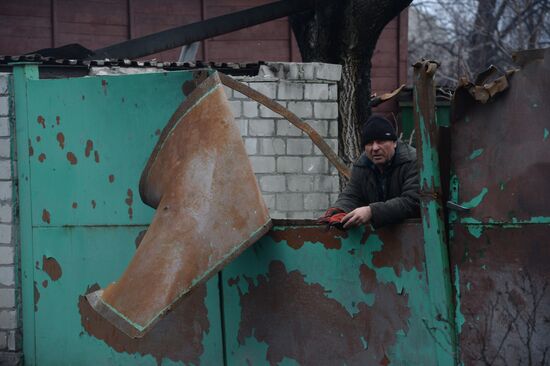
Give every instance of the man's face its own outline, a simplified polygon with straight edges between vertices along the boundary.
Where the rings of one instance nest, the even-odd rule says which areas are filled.
[[[365,145],[365,151],[367,156],[375,165],[379,166],[383,166],[393,158],[397,144],[396,141],[388,140],[375,140],[370,142]]]

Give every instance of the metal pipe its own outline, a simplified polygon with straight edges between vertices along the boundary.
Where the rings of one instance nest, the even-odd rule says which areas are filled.
[[[315,5],[315,0],[294,1],[290,0],[283,0],[264,5],[186,25],[159,32],[99,49],[94,51],[94,55],[89,58],[133,59],[189,44],[219,35],[224,34],[259,24],[310,9]]]

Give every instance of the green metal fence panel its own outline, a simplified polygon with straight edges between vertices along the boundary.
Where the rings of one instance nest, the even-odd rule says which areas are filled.
[[[82,317],[80,299],[95,282],[102,286],[117,279],[135,251],[138,235],[146,227],[155,211],[142,203],[138,194],[139,177],[165,123],[185,97],[183,85],[194,77],[192,72],[157,73],[123,76],[105,76],[65,79],[37,80],[36,66],[14,66],[17,126],[23,291],[24,350],[26,363],[30,365],[96,364],[153,364],[157,362],[185,364],[221,364],[223,360],[219,296],[217,292],[217,277],[213,279],[191,299],[178,305],[178,309],[203,309],[198,315],[174,310],[171,318],[146,340],[133,343],[118,337],[113,330],[105,331],[92,326],[88,320],[93,314]],[[62,275],[54,281],[49,266],[60,270]],[[94,325],[101,323],[101,319],[94,319]]]

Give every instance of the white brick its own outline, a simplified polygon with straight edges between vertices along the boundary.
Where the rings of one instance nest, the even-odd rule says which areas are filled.
[[[314,102],[314,114],[315,118],[334,119],[338,117],[338,104],[335,102]]]
[[[9,97],[7,96],[1,96],[0,99],[0,116],[8,116],[9,114]]]
[[[338,140],[336,139],[325,139],[325,141],[334,152],[338,155]],[[320,149],[316,146],[314,148],[314,155],[324,155]]]
[[[300,118],[311,118],[313,115],[311,102],[288,102],[287,107],[290,111]]]
[[[8,117],[0,117],[0,137],[3,137],[10,136],[10,132],[9,119]]]
[[[0,73],[0,94],[6,94],[8,93],[9,81],[9,77],[10,75],[6,73],[2,73],[1,75]]]
[[[311,192],[314,186],[313,183],[313,176],[309,175],[289,175],[286,177],[287,183],[288,191],[293,192]]]
[[[271,119],[261,119],[257,120],[248,120],[248,132],[250,136],[273,136],[275,133],[275,121]]]
[[[255,173],[271,173],[275,172],[275,158],[271,157],[263,157],[252,156],[250,159],[251,164]]]
[[[313,83],[309,83],[305,85],[304,95],[304,99],[309,100],[327,100],[329,96],[329,89],[327,84]]]
[[[248,121],[245,119],[236,119],[235,122],[237,123],[241,136],[246,136],[248,133]]]
[[[12,217],[12,206],[10,202],[6,202],[4,203],[0,203],[0,223],[11,223],[13,218]]]
[[[277,210],[282,211],[298,211],[303,210],[303,197],[301,193],[283,193],[277,194],[276,201],[276,206]]]
[[[338,88],[337,84],[330,84],[332,85],[328,85],[328,99],[336,101],[338,98]]]
[[[284,155],[286,150],[286,144],[284,140],[279,138],[264,138],[260,140],[260,155]]]
[[[257,154],[257,139],[255,138],[245,138],[244,141],[246,151],[248,155],[253,155]]]
[[[8,332],[8,350],[11,351],[15,351],[20,348],[20,343],[19,338],[15,330]]]
[[[0,351],[1,351],[7,348],[7,343],[8,333],[3,331],[0,331]]]
[[[258,104],[257,102],[249,101],[243,101],[243,113],[245,117],[249,117],[256,118],[259,116],[259,111]]]
[[[247,99],[249,98],[245,95],[235,90],[233,90],[233,99]]]
[[[11,179],[11,161],[9,160],[0,160],[0,179]]]
[[[0,290],[0,308],[11,308],[15,307],[16,303],[15,302],[15,289],[11,288],[3,288],[1,289]]]
[[[338,193],[331,193],[330,196],[330,206],[334,206],[334,205],[338,199],[339,195]]]
[[[341,69],[342,69],[340,65],[323,63],[316,65],[316,78],[319,79],[333,81],[339,81],[341,77]]]
[[[5,329],[13,329],[17,328],[17,322],[16,311],[14,310],[1,310],[0,313],[0,328]]]
[[[310,121],[306,121],[311,127],[317,131],[317,133],[323,137],[327,137],[329,121],[323,120],[308,120]],[[304,135],[307,136],[307,133],[306,135],[304,131]]]
[[[0,264],[5,265],[14,263],[14,249],[13,247],[5,246],[1,246],[0,249]]]
[[[329,136],[337,138],[338,136],[338,121],[329,121],[330,125],[329,126]]]
[[[286,120],[277,120],[277,135],[280,136],[300,136],[302,133],[302,131],[292,124]]]
[[[294,212],[289,212],[287,216],[288,219],[311,219],[319,217],[320,215],[319,216],[313,215],[315,214],[311,211],[292,211]]]
[[[274,210],[270,210],[269,215],[270,213],[271,218],[276,219],[286,219],[288,215],[287,212],[284,212],[276,211],[276,209],[272,209]]]
[[[260,105],[260,117],[267,118],[280,118],[281,116],[277,113],[274,112],[266,107],[262,105]],[[286,107],[286,103],[282,102],[277,102],[285,107]]]
[[[310,155],[312,150],[312,142],[310,139],[302,138],[288,138],[287,141],[287,155]]]
[[[307,210],[320,210],[328,207],[329,203],[329,195],[325,193],[310,193],[308,194],[304,194],[304,208]]]
[[[251,88],[263,94],[269,98],[274,99],[276,98],[276,94],[277,86],[275,82],[251,82],[250,85]]]
[[[264,176],[260,178],[260,187],[263,192],[284,192],[286,188],[285,181],[285,177],[282,175],[276,175],[272,176]]]
[[[290,82],[281,81],[278,86],[278,99],[287,100],[299,100],[303,99],[304,95],[304,91],[303,87],[304,87],[302,83]]]
[[[241,117],[242,115],[242,106],[241,101],[235,101],[233,100],[228,102],[232,111],[234,117],[237,118]]]
[[[223,88],[227,98],[230,99],[232,99],[233,91],[234,90],[230,88],[224,85],[223,84]]]
[[[10,181],[0,181],[0,201],[5,200],[12,200],[12,182]]]
[[[302,158],[298,157],[281,157],[277,158],[277,172],[280,173],[300,173],[302,170]]]
[[[9,244],[11,243],[12,225],[10,224],[0,224],[0,244]]]
[[[265,202],[268,209],[269,210],[274,210],[276,207],[276,196],[273,194],[263,194],[263,198]]]
[[[0,158],[4,158],[9,159],[11,155],[11,143],[9,138],[0,138]]]
[[[322,175],[317,175],[314,179],[314,184],[313,191],[320,192],[339,192],[339,180],[338,176]]]
[[[303,172],[306,173],[327,173],[328,171],[328,166],[327,159],[323,157],[305,157],[303,160]]]
[[[0,266],[0,285],[7,286],[13,286],[14,284],[14,267],[12,266]]]

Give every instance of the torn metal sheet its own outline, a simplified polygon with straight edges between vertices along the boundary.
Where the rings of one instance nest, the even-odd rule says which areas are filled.
[[[106,288],[87,295],[87,299],[95,310],[130,337],[142,337],[159,318],[173,307],[174,303],[186,295],[190,290],[203,282],[263,235],[271,226],[271,221],[251,167],[239,132],[219,78],[215,73],[202,82],[179,107],[165,127],[141,177],[140,193],[144,203],[158,209],[132,260],[120,279]]]

